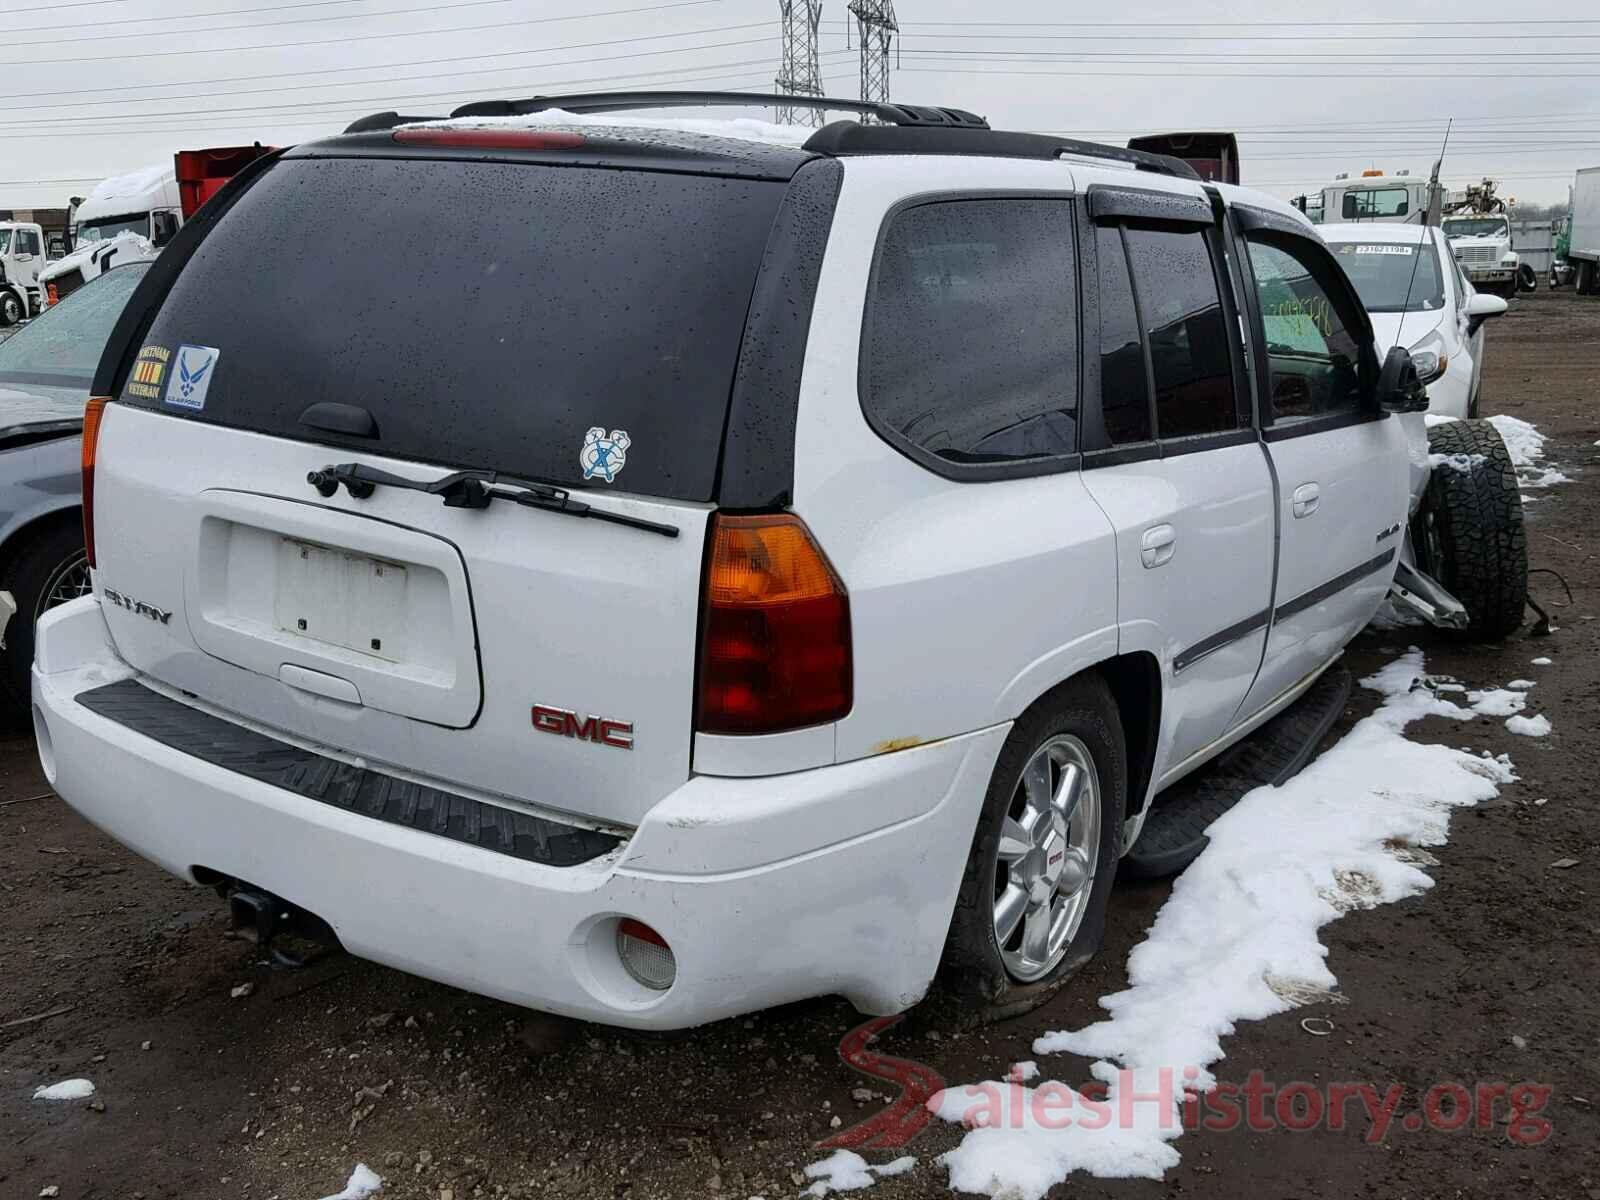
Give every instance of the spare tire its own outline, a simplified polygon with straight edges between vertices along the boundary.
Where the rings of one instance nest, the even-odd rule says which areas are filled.
[[[1501,640],[1520,627],[1527,600],[1527,550],[1521,496],[1509,452],[1495,427],[1487,420],[1461,420],[1434,425],[1428,431],[1432,465],[1427,492],[1413,525],[1413,542],[1420,566],[1465,605],[1470,621],[1464,636],[1474,640]]]

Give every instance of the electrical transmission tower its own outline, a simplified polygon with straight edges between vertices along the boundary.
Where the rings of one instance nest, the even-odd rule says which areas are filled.
[[[786,94],[822,96],[817,39],[821,13],[821,0],[778,0],[782,22],[782,63],[774,85],[777,92]],[[814,108],[797,108],[785,106],[776,110],[779,123],[822,126],[825,114],[823,110]]]
[[[892,0],[850,0],[848,11],[856,17],[860,43],[860,99],[870,102],[888,102],[890,97],[889,74],[889,53],[894,36],[898,33],[898,25]]]

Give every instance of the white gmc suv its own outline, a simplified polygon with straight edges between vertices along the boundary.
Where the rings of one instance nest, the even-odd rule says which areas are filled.
[[[1016,1012],[1049,996],[1097,948],[1114,873],[1174,871],[1200,851],[1206,822],[1250,787],[1295,770],[1339,711],[1348,681],[1328,669],[1390,590],[1441,622],[1499,636],[1520,621],[1516,483],[1487,442],[1438,506],[1410,483],[1424,394],[1404,348],[1386,354],[1335,258],[1292,208],[1150,153],[997,130],[958,110],[816,101],[880,119],[830,124],[800,144],[538,113],[739,102],[740,97],[653,94],[480,103],[432,125],[390,114],[252,164],[185,226],[136,291],[102,361],[84,434],[84,504],[95,591],[42,619],[32,685],[39,754],[58,793],[97,825],[171,872],[221,891],[266,947],[309,933],[386,964],[538,1009],[629,1027],[676,1028],[832,992],[871,1014],[902,1010],[932,991],[977,1018]],[[1467,533],[1494,496],[1504,527]]]

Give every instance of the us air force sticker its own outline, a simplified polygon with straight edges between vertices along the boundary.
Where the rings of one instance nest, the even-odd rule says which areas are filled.
[[[215,348],[185,344],[178,348],[173,366],[169,373],[164,400],[168,405],[197,411],[203,409],[207,392],[221,351]]]
[[[626,464],[626,452],[632,441],[625,430],[613,429],[608,436],[604,427],[591,427],[587,432],[580,453],[580,462],[585,480],[600,478],[609,483],[613,482]]]

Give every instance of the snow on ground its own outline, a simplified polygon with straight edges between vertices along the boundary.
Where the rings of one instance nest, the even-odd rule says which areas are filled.
[[[1541,713],[1532,717],[1518,715],[1510,717],[1505,723],[1508,730],[1513,733],[1533,737],[1544,737],[1550,734],[1552,726],[1548,718]]]
[[[95,1094],[96,1088],[90,1080],[82,1078],[67,1079],[51,1085],[38,1087],[33,1094],[33,1100],[66,1101],[85,1099]]]
[[[1506,689],[1491,689],[1489,690],[1468,692],[1466,698],[1474,712],[1482,715],[1508,717],[1521,712],[1527,703],[1527,697],[1523,692]]]
[[[664,129],[789,146],[800,146],[817,131],[807,126],[782,125],[751,118],[734,118],[730,119],[666,117],[636,113],[618,114],[577,114],[554,109],[532,114],[501,117],[465,117],[418,124],[456,128],[533,128],[580,129],[588,127],[605,127],[635,129]]]
[[[1402,735],[1407,726],[1428,715],[1464,720],[1477,715],[1413,683],[1423,676],[1423,654],[1413,649],[1362,683],[1385,696],[1381,707],[1283,787],[1256,789],[1210,827],[1208,849],[1179,877],[1144,941],[1128,957],[1129,989],[1100,1000],[1110,1017],[1084,1029],[1047,1034],[1033,1044],[1036,1054],[1074,1053],[1095,1059],[1090,1071],[1104,1089],[1089,1097],[1057,1081],[1029,1088],[1014,1080],[947,1089],[928,1102],[939,1117],[969,1127],[960,1145],[941,1159],[956,1190],[1035,1200],[1075,1170],[1106,1177],[1159,1177],[1178,1162],[1179,1109],[1184,1089],[1207,1090],[1215,1080],[1209,1068],[1225,1055],[1220,1042],[1238,1023],[1290,1010],[1294,995],[1329,993],[1337,986],[1317,930],[1347,911],[1401,900],[1431,887],[1420,848],[1444,843],[1452,810],[1486,800],[1516,777],[1510,761],[1412,741]]]
[[[1541,656],[1530,660],[1532,665],[1544,666],[1552,665],[1553,660],[1548,657]]]
[[[1522,488],[1536,488],[1571,482],[1570,478],[1557,469],[1542,464],[1547,437],[1531,423],[1506,414],[1497,414],[1487,419],[1497,430],[1506,446]],[[1429,454],[1430,466],[1450,466],[1456,469],[1470,469],[1472,456],[1460,455],[1452,456]],[[1425,425],[1430,427],[1455,421],[1455,417],[1433,414],[1424,414]]]
[[[1504,414],[1498,414],[1487,418],[1501,434],[1523,487],[1546,487],[1570,481],[1569,477],[1553,467],[1541,465],[1540,460],[1544,458],[1544,446],[1547,439],[1532,423]]]
[[[828,1158],[805,1167],[805,1175],[815,1181],[806,1190],[806,1194],[820,1198],[830,1191],[851,1191],[870,1187],[880,1178],[902,1174],[910,1170],[917,1162],[914,1156],[903,1156],[881,1166],[869,1165],[861,1156],[847,1149],[840,1149]]]
[[[343,1190],[337,1194],[324,1198],[324,1200],[363,1200],[379,1192],[383,1186],[383,1180],[364,1163],[358,1163],[352,1172]]]

